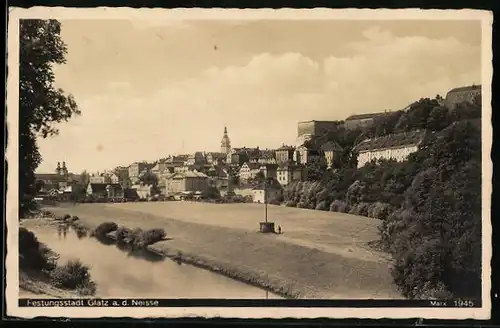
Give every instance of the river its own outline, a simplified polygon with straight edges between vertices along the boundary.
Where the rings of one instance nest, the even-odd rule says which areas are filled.
[[[140,253],[123,250],[113,243],[106,243],[90,237],[78,237],[74,231],[55,227],[38,227],[29,229],[36,235],[39,240],[61,256],[58,263],[62,264],[71,259],[78,259],[89,267],[92,280],[97,284],[97,290],[96,297],[109,298],[203,298],[236,299],[273,299],[281,297],[270,292],[240,282],[212,272],[189,265],[178,263],[147,251]]]

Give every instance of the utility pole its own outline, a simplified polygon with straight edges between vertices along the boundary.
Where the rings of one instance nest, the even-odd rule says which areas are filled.
[[[265,209],[265,220],[266,224],[268,222],[267,218],[268,214],[267,207],[267,179],[265,179],[264,182],[264,193]]]

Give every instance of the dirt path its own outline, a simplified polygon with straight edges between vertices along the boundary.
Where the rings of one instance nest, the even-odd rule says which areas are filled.
[[[288,290],[290,294],[305,298],[401,298],[389,275],[389,265],[383,257],[367,250],[365,244],[376,237],[376,227],[379,221],[353,216],[335,216],[331,213],[278,207],[269,208],[270,217],[284,227],[285,235],[265,235],[256,232],[263,208],[249,204],[223,205],[173,202],[105,205],[101,204],[85,204],[60,208],[50,208],[54,213],[78,215],[84,224],[94,227],[105,221],[113,221],[120,225],[132,228],[164,228],[171,240],[155,244],[154,249],[171,254],[179,251],[185,256],[239,280],[249,279],[253,283],[279,291]]]

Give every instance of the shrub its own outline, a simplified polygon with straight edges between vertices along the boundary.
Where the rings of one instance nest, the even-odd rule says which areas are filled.
[[[362,202],[360,203],[355,205],[350,208],[349,213],[351,214],[363,216],[368,216],[368,209],[370,206],[370,204],[368,203]]]
[[[323,200],[321,201],[317,204],[315,208],[316,210],[320,210],[325,211],[329,209],[326,200]]]
[[[131,230],[123,227],[118,227],[116,231],[116,238],[118,242],[122,242],[126,240],[125,239],[130,237],[131,233]]]
[[[79,295],[84,296],[91,296],[95,295],[97,288],[96,289],[96,284],[92,281],[88,281],[81,284],[77,287],[77,291]]]
[[[288,207],[295,207],[298,205],[292,200],[285,202],[285,206]]]
[[[106,233],[107,234],[118,229],[118,225],[116,223],[112,222],[103,222],[105,223],[101,223],[99,226],[95,228],[92,235],[101,238],[106,237]]]
[[[41,272],[42,271],[52,271],[56,266],[58,256],[43,244],[39,242],[35,235],[22,226],[19,230],[19,264],[21,268],[33,270]]]
[[[42,210],[41,212],[42,216],[47,217],[52,217],[53,215],[53,213],[47,210]]]
[[[136,247],[137,246],[138,246],[142,248],[160,241],[164,239],[166,236],[164,229],[152,229],[145,231],[141,231],[141,232],[135,240]]]
[[[308,208],[306,203],[301,201],[298,203],[297,203],[296,207],[299,208]]]
[[[394,212],[394,207],[387,203],[377,202],[375,202],[369,206],[367,216],[377,219],[382,220],[386,220],[391,213]]]
[[[51,276],[56,286],[72,290],[76,289],[81,286],[84,286],[90,282],[90,277],[89,268],[81,263],[79,260],[69,260],[65,265],[56,267],[51,273]]]
[[[334,200],[330,205],[330,211],[334,212],[347,213],[349,208],[349,207],[346,202],[345,202],[341,200]]]
[[[426,282],[422,288],[417,294],[415,298],[419,299],[428,300],[446,300],[453,299],[453,295],[446,288],[442,282],[438,282],[438,283],[433,285],[431,282]]]

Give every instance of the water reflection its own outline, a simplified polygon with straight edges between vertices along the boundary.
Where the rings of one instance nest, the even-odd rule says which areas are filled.
[[[60,223],[59,223],[57,228],[58,234],[59,239],[68,237],[67,236],[67,234],[70,229],[75,232],[76,236],[80,239],[87,237],[87,230],[84,228],[74,223],[62,222]]]
[[[74,229],[71,225],[60,225],[56,230],[40,227],[32,229],[40,240],[60,255],[60,263],[77,258],[90,267],[91,278],[97,283],[97,297],[108,297],[117,298],[121,297],[164,298],[239,298],[255,299],[276,298],[280,297],[261,289],[247,285],[218,274],[189,265],[180,265],[180,258],[181,254],[172,260],[165,261],[163,257],[152,252],[132,250],[124,244],[118,245],[108,238],[104,239],[88,238],[80,238],[77,234],[78,228]]]

